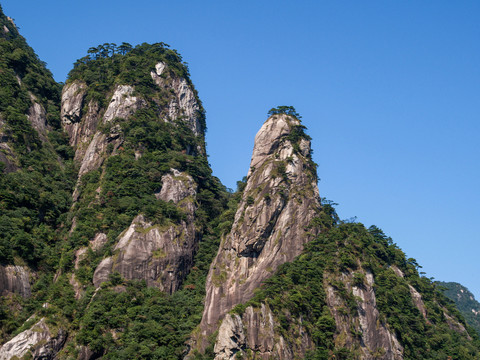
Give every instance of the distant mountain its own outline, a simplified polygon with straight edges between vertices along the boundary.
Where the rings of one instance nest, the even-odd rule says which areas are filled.
[[[443,292],[448,298],[455,302],[458,308],[465,318],[468,324],[475,328],[480,335],[480,303],[476,300],[474,296],[467,288],[460,284],[455,282],[443,282],[439,281],[438,284],[446,289]]]

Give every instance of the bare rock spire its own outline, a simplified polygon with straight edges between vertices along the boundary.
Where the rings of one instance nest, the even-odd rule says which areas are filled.
[[[310,157],[310,142],[297,118],[284,114],[276,114],[267,119],[256,136],[247,183],[230,233],[223,239],[217,255],[211,266],[207,280],[205,307],[200,327],[201,331],[198,346],[204,347],[207,336],[214,332],[225,315],[229,311],[236,305],[248,301],[252,296],[255,288],[274,273],[281,264],[291,261],[302,252],[304,244],[315,235],[310,232],[309,225],[320,209],[320,204],[315,166]]]

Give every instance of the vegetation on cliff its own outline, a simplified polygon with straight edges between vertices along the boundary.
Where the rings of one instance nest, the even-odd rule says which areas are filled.
[[[58,235],[55,231],[65,219],[64,215],[70,206],[74,174],[72,160],[73,153],[60,124],[60,87],[53,79],[51,74],[19,33],[13,22],[0,11],[0,159],[0,204],[0,264],[14,264],[16,257],[18,263],[24,262],[35,268],[52,268],[58,260],[54,250]],[[40,131],[33,126],[38,122],[38,126],[45,128]]]
[[[127,43],[123,43],[118,49],[123,49],[118,51],[115,44],[105,44],[89,49],[90,54],[78,60],[68,75],[67,84],[76,80],[86,83],[88,88],[86,103],[92,100],[98,101],[101,105],[105,106],[108,99],[107,95],[114,85],[128,84],[135,87],[135,91],[146,99],[156,100],[158,106],[165,108],[171,95],[168,88],[160,90],[152,79],[150,73],[160,61],[166,64],[170,75],[162,74],[161,76],[166,79],[179,78],[185,79],[190,87],[192,85],[187,64],[183,61],[181,55],[174,49],[170,49],[168,44],[162,42],[153,44],[144,43],[134,47]],[[206,131],[205,113],[197,93],[195,92],[199,104],[198,117],[201,124],[202,131]]]
[[[131,359],[182,359],[187,353],[187,343],[202,319],[208,272],[222,242],[230,231],[239,207],[251,208],[274,199],[296,206],[317,198],[315,170],[304,125],[294,123],[280,143],[291,143],[289,156],[281,160],[272,153],[273,170],[267,176],[281,186],[271,191],[262,184],[248,189],[246,178],[239,182],[236,193],[228,191],[212,173],[205,151],[205,112],[189,77],[188,69],[178,52],[163,43],[132,45],[103,44],[89,49],[87,55],[75,63],[65,86],[78,83],[85,92],[78,118],[62,122],[60,111],[61,87],[21,36],[12,21],[0,13],[0,266],[16,265],[31,269],[31,297],[25,298],[11,292],[0,298],[0,342],[4,343],[43,317],[52,334],[68,334],[68,341],[55,358],[75,358],[86,352],[90,358]],[[405,359],[478,359],[480,346],[477,334],[468,326],[455,308],[428,279],[419,275],[416,260],[410,259],[378,228],[339,220],[332,202],[323,200],[321,206],[310,211],[314,219],[302,229],[311,240],[298,257],[277,269],[266,269],[269,276],[248,302],[235,307],[231,313],[242,314],[248,305],[258,309],[265,303],[274,314],[277,332],[290,344],[299,342],[294,326],[298,318],[314,345],[307,352],[307,359],[354,359],[359,357],[358,348],[342,340],[348,337],[358,340],[362,337],[358,322],[352,321],[348,334],[339,335],[339,325],[332,311],[338,311],[349,321],[358,317],[360,300],[352,292],[352,286],[366,287],[366,274],[372,274],[380,319],[378,325],[389,329],[403,346]],[[92,279],[101,260],[120,256],[116,244],[138,214],[144,216],[154,228],[166,231],[186,221],[187,213],[180,203],[161,200],[158,196],[165,176],[176,171],[192,179],[196,193],[185,200],[193,203],[195,243],[192,247],[192,264],[184,264],[186,276],[181,279],[180,289],[170,294],[148,286],[145,280],[123,278],[119,272],[112,271],[107,280],[95,287]],[[130,113],[104,120],[104,116],[119,85],[134,88],[131,96],[141,99],[141,105]],[[172,105],[177,87],[191,90],[196,107],[193,117],[200,122],[200,132],[184,119],[188,116]],[[83,155],[96,135],[105,141],[95,155],[101,160],[77,178]],[[287,171],[296,158],[302,158],[299,176],[310,170],[306,179],[313,188],[290,189],[294,176]],[[299,120],[300,116],[291,105],[270,109],[269,115],[285,114]],[[62,126],[73,126],[85,138],[73,146]],[[333,287],[344,305],[333,310],[327,301],[328,289]],[[212,346],[203,354],[193,353],[197,359],[211,359],[214,355]],[[100,233],[106,240],[102,246],[93,247],[92,242]],[[412,288],[420,294],[424,313],[420,309]],[[173,240],[180,248],[185,240],[179,235]],[[98,118],[83,128],[93,114]],[[371,355],[381,359],[382,349]],[[158,251],[151,256],[165,256]]]
[[[352,346],[346,346],[334,338],[335,334],[340,335],[331,312],[326,301],[326,286],[332,286],[343,299],[346,308],[340,310],[355,317],[358,313],[358,299],[342,279],[344,274],[352,274],[353,285],[362,287],[365,282],[365,270],[371,272],[375,279],[375,291],[381,322],[394,332],[404,349],[404,359],[477,359],[480,354],[479,350],[480,342],[474,330],[467,325],[459,313],[428,278],[420,276],[414,259],[407,259],[402,251],[378,228],[374,226],[367,229],[360,223],[346,223],[340,221],[307,245],[303,254],[290,263],[285,263],[276,274],[266,281],[250,301],[234,308],[232,312],[242,314],[247,306],[260,307],[261,303],[267,304],[276,316],[277,330],[291,345],[297,341],[293,331],[296,319],[302,318],[302,324],[315,344],[315,349],[308,353],[307,359],[331,359],[334,354],[336,359],[357,359],[362,354]],[[415,304],[408,286],[414,286],[421,294],[428,318],[424,318]],[[461,333],[446,322],[446,312],[467,329],[468,333]],[[351,336],[357,338],[362,335],[354,321],[351,325]],[[398,267],[405,277],[398,276],[391,267]],[[377,356],[381,358],[382,354],[379,349]]]
[[[447,282],[437,281],[436,283],[445,296],[454,302],[459,310],[465,318],[466,322],[476,330],[480,335],[480,304],[475,298],[473,294],[465,287],[458,283],[454,282]]]

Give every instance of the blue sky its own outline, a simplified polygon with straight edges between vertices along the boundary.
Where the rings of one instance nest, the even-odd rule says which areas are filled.
[[[339,203],[338,212],[343,219],[353,217],[368,226],[374,224],[380,227],[411,257],[417,259],[429,277],[445,281],[457,281],[466,286],[480,299],[479,260],[480,186],[480,2],[476,1],[280,1],[214,1],[92,0],[74,1],[0,0],[6,15],[14,18],[22,34],[53,73],[57,81],[64,81],[75,60],[85,55],[88,48],[106,42],[122,43],[165,42],[178,50],[189,64],[192,78],[207,111],[207,138],[209,159],[215,174],[231,189],[247,172],[255,135],[272,106],[294,105],[313,139],[314,159],[318,165],[320,195]]]

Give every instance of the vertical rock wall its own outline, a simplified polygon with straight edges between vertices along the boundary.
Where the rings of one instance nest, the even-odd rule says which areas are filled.
[[[94,285],[98,287],[101,283],[108,280],[111,273],[115,271],[121,274],[123,278],[130,279],[145,280],[148,286],[155,286],[166,292],[172,293],[178,289],[193,263],[193,257],[196,251],[199,236],[196,231],[194,221],[196,186],[192,178],[188,175],[172,168],[172,172],[162,178],[163,186],[157,197],[165,201],[172,201],[185,211],[186,219],[179,224],[172,224],[164,226],[155,225],[149,222],[141,215],[137,216],[132,222],[131,226],[121,235],[114,249],[114,255],[103,259],[96,269],[93,278]]]
[[[254,289],[274,273],[281,264],[292,260],[303,251],[303,245],[314,236],[309,230],[309,225],[320,209],[320,205],[315,168],[310,159],[310,142],[304,137],[294,138],[290,135],[297,131],[300,121],[291,116],[282,114],[270,117],[256,135],[250,170],[247,179],[247,183],[230,233],[222,242],[217,255],[211,266],[207,280],[205,307],[201,324],[200,347],[205,346],[206,337],[216,330],[226,313],[236,305],[247,301],[252,297]]]
[[[27,267],[21,266],[7,265],[9,266],[0,266],[0,294],[1,296],[5,295],[9,293],[15,293],[20,295],[24,297],[31,297],[30,278],[30,272]]]

